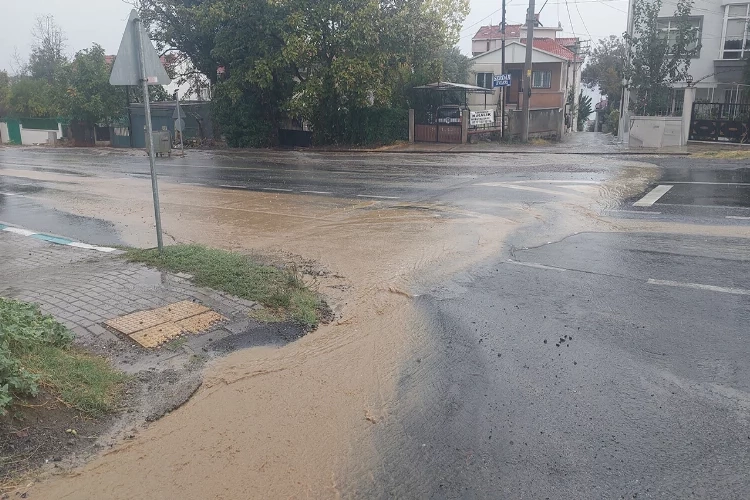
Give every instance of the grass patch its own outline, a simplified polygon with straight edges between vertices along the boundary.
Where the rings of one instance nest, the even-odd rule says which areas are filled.
[[[735,150],[731,151],[727,150],[722,150],[720,151],[707,151],[699,152],[691,154],[692,157],[703,158],[726,159],[750,159],[750,151],[746,150]]]
[[[308,327],[317,326],[323,304],[319,295],[307,287],[296,273],[257,263],[245,255],[196,245],[176,245],[165,247],[161,256],[156,249],[128,249],[125,254],[126,259],[133,262],[140,262],[156,268],[172,272],[181,272],[190,274],[195,284],[216,289],[244,299],[255,301],[270,309],[269,314],[276,315]]]
[[[48,315],[42,314],[36,305],[0,297],[0,415],[16,400],[29,396],[35,396],[41,386],[67,405],[92,415],[100,415],[114,409],[124,375],[118,372],[104,359],[81,351],[72,346],[73,335],[68,329]]]
[[[70,406],[94,416],[105,414],[115,409],[119,394],[120,385],[125,379],[125,375],[113,369],[109,362],[105,359],[71,347],[64,349],[53,346],[38,346],[22,356],[22,362],[29,371],[38,375],[40,384],[53,394],[57,394],[61,400]]]

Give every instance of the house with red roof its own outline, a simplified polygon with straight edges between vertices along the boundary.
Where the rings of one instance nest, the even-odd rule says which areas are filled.
[[[559,136],[573,130],[572,124],[576,124],[576,113],[581,85],[581,71],[583,57],[578,54],[580,43],[577,38],[558,37],[563,27],[543,27],[538,21],[534,29],[530,99],[530,110],[548,110],[538,115],[555,116],[556,128],[547,132]],[[511,86],[494,88],[493,95],[472,94],[469,99],[469,106],[472,110],[493,109],[499,111],[501,99],[505,101],[506,120],[510,121],[513,115],[522,106],[522,78],[525,61],[527,32],[525,25],[506,25],[504,35],[500,26],[481,26],[472,40],[472,56],[468,83],[493,90],[493,76],[501,74],[502,42],[505,38],[505,73],[511,75]],[[572,93],[574,102],[573,107],[566,104]]]

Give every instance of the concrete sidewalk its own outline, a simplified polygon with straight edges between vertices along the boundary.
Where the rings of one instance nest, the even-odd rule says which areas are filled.
[[[190,355],[215,351],[214,345],[236,335],[250,335],[268,329],[268,325],[250,319],[248,315],[255,308],[262,307],[254,303],[193,285],[186,276],[179,276],[154,270],[140,264],[128,263],[118,255],[53,243],[0,230],[0,276],[0,296],[36,303],[44,313],[50,314],[74,332],[76,344],[96,353],[108,356],[118,368],[131,373],[148,368],[165,368],[165,360],[174,358],[170,368],[174,368],[186,361]],[[169,305],[182,301],[197,302],[212,309],[225,317],[226,321],[198,335],[186,335],[179,348],[170,351],[145,349],[127,337],[105,327],[104,322],[123,315]],[[264,344],[270,339],[267,331],[261,335]],[[225,345],[224,352],[232,349]]]

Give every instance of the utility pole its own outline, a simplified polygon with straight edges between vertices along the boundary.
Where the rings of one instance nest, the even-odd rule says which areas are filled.
[[[506,18],[506,0],[502,0],[502,10],[501,33],[502,38],[501,43],[501,74],[505,75],[505,52],[506,42],[505,38]],[[501,138],[505,139],[504,131],[505,102],[505,97],[506,87],[500,87],[500,94],[501,104],[500,108],[501,118]]]
[[[572,90],[571,122],[571,132],[577,132],[578,113],[579,109],[579,103],[577,100],[576,78],[576,74],[580,42],[579,39],[576,39],[574,47],[573,75]]]
[[[624,143],[628,139],[629,133],[627,129],[629,126],[629,112],[630,90],[630,83],[624,76],[621,98],[621,108],[620,119],[618,127],[618,135],[620,142]],[[627,24],[627,33],[632,39],[633,31],[633,6],[634,0],[628,1]],[[626,45],[627,54],[626,67],[630,67],[632,57],[630,40]]]
[[[529,0],[529,4],[526,23],[527,32],[526,51],[523,81],[523,96],[522,115],[521,138],[522,142],[528,142],[529,130],[529,113],[531,92],[532,76],[533,33],[534,26],[536,21],[534,10],[535,6],[534,0]]]

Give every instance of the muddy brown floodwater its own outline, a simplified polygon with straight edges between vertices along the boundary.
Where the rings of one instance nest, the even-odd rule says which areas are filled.
[[[654,169],[638,165],[620,169],[617,177],[603,186],[580,187],[561,202],[538,207],[507,204],[512,219],[470,212],[458,207],[438,204],[410,206],[329,198],[223,190],[166,183],[160,186],[166,242],[199,243],[226,249],[313,260],[328,271],[317,283],[336,313],[336,320],[295,342],[279,348],[252,348],[234,353],[208,367],[202,388],[185,405],[77,470],[48,478],[28,491],[32,498],[67,499],[280,498],[356,496],[357,483],[375,480],[371,472],[379,461],[372,430],[387,418],[393,408],[399,370],[416,346],[429,343],[425,324],[412,306],[411,296],[423,281],[437,281],[501,251],[506,236],[522,226],[548,224],[529,239],[542,242],[583,230],[664,230],[663,225],[642,221],[615,221],[599,217],[597,209],[608,205],[608,200],[639,191],[654,177]],[[154,246],[150,187],[147,180],[84,178],[6,169],[4,175],[35,176],[41,180],[66,181],[34,200],[78,215],[103,218],[114,223],[126,243],[137,246]],[[671,231],[687,229],[672,225]]]
[[[254,348],[237,352],[213,364],[206,372],[202,388],[182,407],[77,471],[50,478],[30,491],[34,498],[228,498],[336,497],[352,460],[359,461],[362,472],[378,456],[368,432],[388,415],[401,362],[408,357],[413,345],[422,341],[426,334],[410,303],[413,282],[422,270],[445,274],[478,261],[499,250],[505,236],[518,225],[534,219],[534,211],[520,211],[517,220],[470,213],[452,207],[419,205],[405,208],[373,202],[359,202],[330,198],[254,193],[165,184],[161,188],[164,228],[169,241],[200,243],[216,247],[285,256],[294,255],[314,260],[329,272],[317,284],[337,314],[337,320],[282,348]],[[136,246],[153,246],[151,203],[147,181],[87,178],[61,187],[50,196],[36,200],[80,215],[102,217],[115,223],[124,241]],[[56,180],[56,174],[40,174],[45,179]]]

